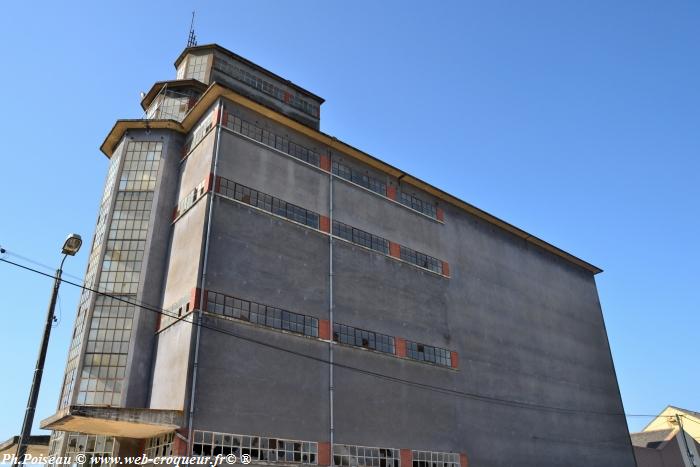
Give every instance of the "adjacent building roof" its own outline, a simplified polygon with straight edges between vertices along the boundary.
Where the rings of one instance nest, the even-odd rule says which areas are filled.
[[[634,446],[646,448],[659,449],[663,448],[665,442],[666,442],[673,438],[678,430],[671,428],[665,429],[639,432],[630,434],[632,443]]]

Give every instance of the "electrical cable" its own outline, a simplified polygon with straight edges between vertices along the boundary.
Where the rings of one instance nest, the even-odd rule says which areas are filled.
[[[527,409],[569,414],[578,414],[608,416],[643,417],[657,417],[659,414],[628,414],[617,412],[608,412],[567,408],[506,399],[441,387],[391,376],[341,363],[333,362],[334,366],[377,378],[383,380],[402,384],[447,395],[451,395],[493,404]],[[134,306],[175,319],[175,322],[184,320],[190,324],[262,346],[301,357],[324,364],[331,364],[328,360],[299,352],[266,342],[240,335],[234,332],[202,323],[200,324],[185,320],[190,314],[180,317],[165,310],[151,305],[141,304],[66,280],[61,279],[61,281],[73,286]],[[0,257],[0,261],[48,277],[55,278],[54,276],[27,266]]]

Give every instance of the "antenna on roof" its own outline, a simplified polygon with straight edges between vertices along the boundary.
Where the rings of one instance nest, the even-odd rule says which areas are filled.
[[[196,36],[194,31],[194,27],[195,11],[193,11],[192,14],[191,24],[187,43],[187,48],[192,47],[197,45]]]

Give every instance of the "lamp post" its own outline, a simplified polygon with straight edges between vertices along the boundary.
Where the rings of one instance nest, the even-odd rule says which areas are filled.
[[[78,251],[82,244],[82,240],[79,234],[70,234],[66,239],[62,248],[63,257],[59,267],[56,272],[51,298],[49,304],[43,336],[40,347],[39,355],[36,364],[30,392],[16,455],[13,466],[19,465],[26,452],[30,437],[43,371],[54,315],[54,310],[61,281],[62,269],[64,262],[68,256],[74,256]]]

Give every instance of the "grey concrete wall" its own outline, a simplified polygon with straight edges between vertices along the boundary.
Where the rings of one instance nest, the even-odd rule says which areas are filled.
[[[326,365],[243,340],[239,338],[203,329],[201,339],[199,371],[195,396],[194,429],[240,434],[248,434],[302,440],[328,440],[328,369]],[[240,336],[320,358],[327,355],[327,344],[311,339],[289,335],[279,332],[216,319],[205,319],[206,323]]]
[[[447,260],[449,245],[440,239],[445,233],[445,226],[436,221],[396,203],[388,199],[362,189],[337,177],[334,182],[334,196],[339,200],[334,206],[334,219],[388,239],[442,260]]]
[[[289,158],[278,154],[262,145],[229,131],[222,131],[221,142],[221,154],[225,156],[220,158],[217,174],[226,178],[263,192],[318,213],[328,213],[328,174],[306,164],[298,163],[290,163]]]
[[[200,349],[200,359],[195,401],[195,428],[222,432],[263,435],[305,440],[327,440],[328,434],[328,367],[320,363],[203,328]],[[321,252],[327,243],[326,236],[234,202],[218,198],[215,202],[206,288],[242,298],[312,316],[323,317],[327,314],[328,259]],[[205,323],[246,337],[319,358],[326,358],[329,345],[318,340],[242,323],[227,322],[220,319],[207,319]]]
[[[450,280],[363,248],[336,241],[335,318],[338,322],[422,342],[459,352],[460,367],[457,371],[338,345],[337,361],[361,369],[493,398],[587,411],[622,412],[593,277],[589,273],[461,211],[447,206],[444,226],[345,182],[335,181],[335,218],[450,262]],[[580,413],[570,414],[491,403],[425,390],[340,368],[336,371],[336,441],[341,443],[466,452],[474,465],[504,466],[585,465],[634,465],[631,447],[624,442],[600,443],[627,434],[624,418]],[[327,239],[322,235],[226,200],[216,201],[208,288],[319,317],[326,316]],[[241,386],[239,369],[222,374],[223,368],[243,368],[258,380],[257,391],[267,391],[270,384],[285,385],[307,371],[304,363],[288,362],[275,384],[267,376],[265,361],[274,366],[280,352],[267,352],[261,361],[253,348],[232,352],[225,342],[214,338],[215,346],[204,342],[210,360],[218,361],[198,390],[196,426],[207,429],[294,437],[292,426],[278,423],[277,415],[253,402],[255,410],[244,408],[256,395],[256,384]],[[301,163],[230,135],[224,136],[219,173],[286,200],[324,214],[323,173],[318,177]],[[326,405],[300,395],[293,403],[313,420]],[[285,336],[290,346],[309,345],[306,338]],[[277,332],[255,328],[257,335],[277,339]],[[328,391],[319,380],[318,397]],[[224,398],[229,386],[237,396]],[[266,392],[265,397],[282,397]]]

